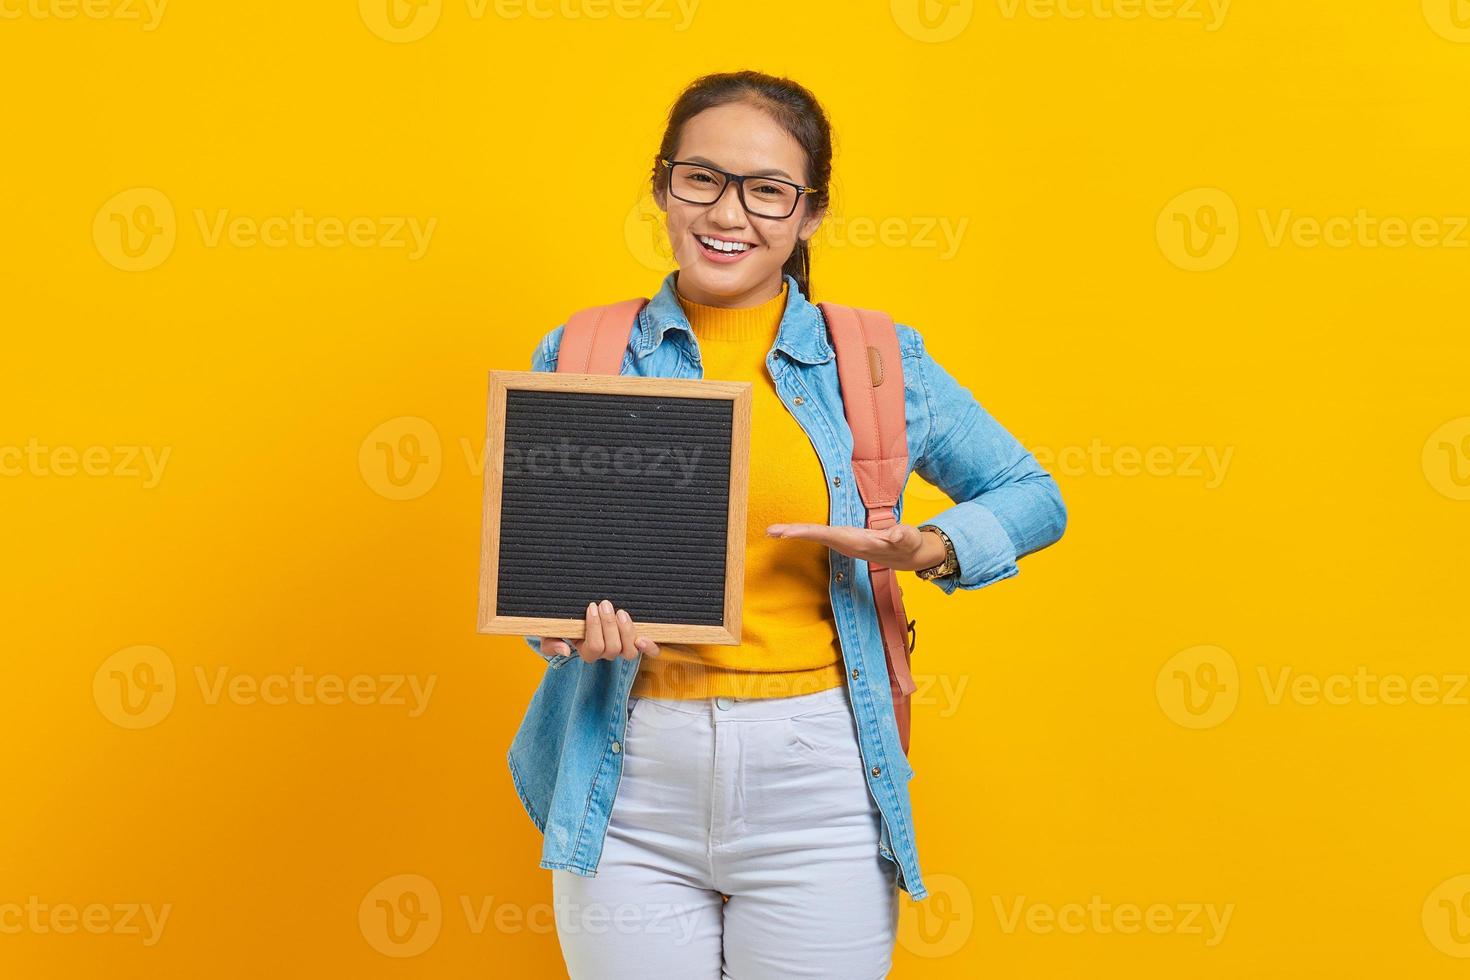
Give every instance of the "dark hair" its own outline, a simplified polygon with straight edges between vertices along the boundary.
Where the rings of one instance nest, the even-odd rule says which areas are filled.
[[[809,210],[821,209],[828,205],[832,157],[832,140],[830,124],[820,104],[810,91],[793,80],[750,70],[707,74],[690,83],[671,107],[658,154],[653,163],[652,178],[655,192],[666,190],[667,173],[660,159],[674,158],[684,126],[692,117],[709,108],[744,101],[764,110],[788,131],[803,149],[807,159],[806,183],[819,190],[806,196]],[[810,245],[799,238],[797,244],[783,266],[783,274],[793,275],[808,300],[812,296],[810,282]]]

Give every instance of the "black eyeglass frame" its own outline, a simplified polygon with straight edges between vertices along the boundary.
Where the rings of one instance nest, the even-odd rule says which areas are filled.
[[[818,193],[819,188],[809,187],[784,179],[768,176],[735,174],[707,164],[691,161],[660,158],[660,162],[670,173],[668,188],[669,193],[681,202],[707,206],[716,203],[724,193],[727,186],[733,181],[737,186],[737,194],[743,208],[752,216],[781,220],[785,220],[791,217],[799,205],[804,194]],[[748,179],[763,180],[785,184],[796,189],[796,194],[791,210],[787,214],[780,216],[764,214],[751,210],[746,201],[743,182]],[[673,190],[672,169],[677,164],[687,165],[720,174],[726,180],[714,201],[706,202],[689,200],[680,196]]]

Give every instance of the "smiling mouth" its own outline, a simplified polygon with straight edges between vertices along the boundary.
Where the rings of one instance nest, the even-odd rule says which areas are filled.
[[[694,236],[704,250],[717,255],[739,255],[759,247],[752,243],[734,241],[695,233]]]

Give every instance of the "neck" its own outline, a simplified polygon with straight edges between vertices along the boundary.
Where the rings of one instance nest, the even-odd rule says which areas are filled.
[[[753,306],[737,307],[704,305],[680,296],[679,302],[700,341],[755,343],[763,351],[771,345],[777,335],[786,305],[787,291],[783,282],[781,291],[766,301]]]

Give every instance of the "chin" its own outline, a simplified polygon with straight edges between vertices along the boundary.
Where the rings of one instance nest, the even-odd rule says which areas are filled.
[[[770,275],[769,271],[739,266],[719,267],[703,261],[699,256],[693,256],[689,262],[679,265],[679,275],[683,282],[693,284],[714,295],[735,295],[750,289]]]

